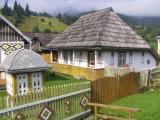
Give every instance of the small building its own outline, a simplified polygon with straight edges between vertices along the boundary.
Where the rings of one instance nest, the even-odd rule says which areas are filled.
[[[112,8],[107,8],[102,10],[101,10],[81,16],[78,20],[62,33],[57,36],[48,46],[52,52],[52,61],[54,69],[58,72],[61,72],[72,75],[73,73],[78,75],[83,76],[89,79],[91,79],[86,76],[94,76],[97,72],[94,71],[99,71],[105,67],[109,66],[118,67],[123,67],[127,66],[138,71],[147,69],[155,67],[159,58],[155,55],[151,49],[150,45],[140,36],[126,23],[122,20],[116,12],[114,12]],[[104,75],[98,73],[97,77],[95,79]],[[91,72],[85,72],[90,71]]]
[[[30,38],[32,42],[32,46],[31,49],[36,52],[40,54],[45,60],[47,63],[51,63],[51,55],[50,57],[51,52],[50,49],[49,51],[47,45],[56,37],[57,37],[58,34],[52,33],[31,33],[27,32],[29,33],[25,33],[23,34]]]
[[[9,21],[3,16],[0,13],[0,63],[1,65],[7,56],[8,55],[13,52],[20,49],[31,49],[31,39],[30,39],[26,36],[20,31]],[[3,71],[0,71],[0,80],[3,80],[5,79],[5,75]],[[1,81],[0,82],[1,85]]]
[[[19,95],[25,95],[30,92],[36,92],[42,89],[43,85],[43,71],[49,68],[49,65],[45,62],[41,56],[42,55],[37,54],[37,53],[30,50],[24,49],[20,49],[22,50],[18,50],[8,55],[7,57],[1,66],[1,69],[6,72],[6,86],[8,94],[12,96]]]

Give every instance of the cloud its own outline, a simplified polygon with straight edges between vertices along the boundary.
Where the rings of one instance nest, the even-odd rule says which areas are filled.
[[[42,11],[46,11],[53,14],[56,14],[60,12],[62,13],[67,12],[74,12],[78,11],[82,12],[90,10],[97,10],[106,8],[111,6],[116,12],[129,15],[140,16],[160,16],[160,0],[16,0],[19,2],[23,5],[25,6],[25,4],[29,3],[31,9],[34,10],[42,12]],[[13,0],[9,0],[10,5],[13,5]]]

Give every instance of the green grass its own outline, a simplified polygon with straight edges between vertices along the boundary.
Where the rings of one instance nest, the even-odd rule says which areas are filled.
[[[48,70],[45,74],[45,79],[44,77],[45,81],[45,86],[53,86],[59,84],[63,84],[74,83],[86,81],[87,80],[78,80],[75,78],[71,76],[66,75],[58,73],[55,73],[55,74],[49,71]]]
[[[125,107],[140,108],[141,110],[141,112],[135,113],[134,118],[138,120],[160,120],[160,89],[157,89],[157,90],[153,92],[149,90],[142,94],[138,93],[140,94],[133,95],[116,101],[112,103],[112,105],[125,106]],[[106,109],[100,109],[99,112],[103,114],[115,115],[117,116],[126,117],[127,115],[128,114],[123,112],[117,111],[113,111]]]
[[[43,33],[44,29],[48,28],[49,29],[53,32],[57,32],[59,33],[64,31],[64,30],[69,26],[64,23],[58,20],[57,18],[53,17],[45,17],[35,16],[31,16],[29,17],[25,17],[22,22],[18,24],[18,28],[23,32],[32,32],[32,30],[34,26],[38,26],[41,33],[42,31]],[[11,21],[13,21],[13,17],[6,17]],[[49,22],[51,22],[51,26],[50,27]],[[41,20],[43,17],[44,21]]]

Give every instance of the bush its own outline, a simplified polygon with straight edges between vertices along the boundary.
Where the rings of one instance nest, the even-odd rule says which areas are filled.
[[[48,24],[50,26],[52,26],[52,24],[50,20]]]
[[[51,33],[51,30],[47,28],[46,29],[45,28],[43,32],[46,33]]]
[[[38,26],[34,26],[32,30],[32,32],[36,33],[40,32],[39,29],[39,27]]]
[[[40,22],[45,22],[45,19],[43,18],[39,19],[42,21]]]

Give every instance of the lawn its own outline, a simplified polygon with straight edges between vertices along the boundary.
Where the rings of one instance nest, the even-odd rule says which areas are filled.
[[[138,120],[160,120],[160,89],[155,90],[157,91],[151,91],[149,90],[144,93],[141,93],[137,94],[124,98],[123,98],[112,103],[112,105],[124,106],[128,107],[139,108],[141,109],[141,112],[135,113],[134,118]],[[117,111],[119,112],[115,111],[111,111],[106,109],[100,109],[99,112],[103,114],[106,114],[120,116],[126,117],[127,115],[128,114],[123,112]]]
[[[58,73],[53,74],[55,73],[48,71],[45,73],[44,79],[46,80],[44,80],[45,86],[53,86],[59,84],[63,84],[74,83],[86,81],[87,80],[78,80],[75,78],[71,76]]]

